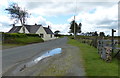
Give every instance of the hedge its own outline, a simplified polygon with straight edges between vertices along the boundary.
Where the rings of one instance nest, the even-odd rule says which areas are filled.
[[[37,34],[26,34],[27,36],[34,37],[39,37],[39,35]]]
[[[38,34],[31,34],[17,33],[3,33],[3,43],[5,43],[10,44],[8,43],[13,44],[28,44],[33,43],[44,42],[44,41],[41,37],[40,38]]]
[[[30,34],[18,33],[3,33],[3,35],[5,39],[8,38],[19,38],[32,37],[39,37],[39,35],[37,34]]]
[[[22,33],[5,33],[3,34],[4,38],[22,38],[27,37],[27,35]]]

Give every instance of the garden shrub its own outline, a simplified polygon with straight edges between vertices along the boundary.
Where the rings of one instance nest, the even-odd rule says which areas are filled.
[[[27,36],[34,37],[39,37],[39,35],[37,34],[26,34]]]

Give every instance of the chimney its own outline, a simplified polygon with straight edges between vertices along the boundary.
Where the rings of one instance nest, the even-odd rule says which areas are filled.
[[[13,27],[15,27],[15,24],[13,24]]]
[[[36,22],[35,25],[37,25]]]
[[[48,27],[49,28],[50,28],[49,24]]]

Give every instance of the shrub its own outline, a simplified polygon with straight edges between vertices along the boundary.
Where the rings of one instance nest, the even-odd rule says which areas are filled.
[[[5,33],[3,34],[5,39],[8,38],[18,38],[31,37],[39,37],[39,35],[37,34],[30,34],[18,33]]]
[[[39,35],[37,34],[26,34],[27,36],[34,37],[39,37]]]
[[[3,43],[7,43],[16,44],[26,44],[33,43],[41,42],[45,41],[41,38],[40,38],[38,34],[31,34],[17,33],[3,33],[3,38],[4,36],[3,41],[4,39]]]
[[[27,35],[22,33],[4,33],[3,35],[5,39],[10,38],[20,38],[27,37]]]
[[[38,37],[28,37],[26,38],[18,38],[14,39],[14,41],[12,42],[19,44],[27,44],[40,42],[44,42],[44,40]]]

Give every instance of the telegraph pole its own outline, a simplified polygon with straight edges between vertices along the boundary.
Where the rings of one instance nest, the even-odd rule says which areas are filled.
[[[74,40],[75,38],[75,27],[76,29],[75,24],[75,15],[74,18]]]

